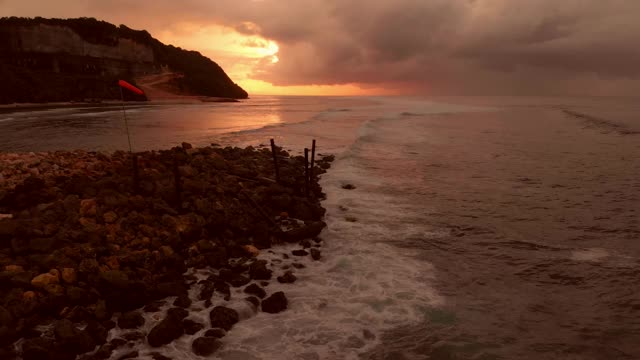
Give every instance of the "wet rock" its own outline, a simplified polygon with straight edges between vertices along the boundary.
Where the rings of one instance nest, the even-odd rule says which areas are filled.
[[[146,305],[145,306],[143,309],[144,312],[158,312],[165,303],[164,301],[155,301],[151,303]]]
[[[293,229],[288,231],[283,234],[283,239],[288,242],[298,242],[304,239],[316,237],[322,230],[326,225],[326,223],[319,221],[315,221],[297,229]]]
[[[96,319],[101,321],[108,320],[111,316],[111,315],[107,308],[106,303],[104,300],[99,300],[96,304],[95,308],[94,315]]]
[[[317,261],[320,260],[321,256],[321,254],[320,250],[313,248],[309,250],[310,251],[312,259]]]
[[[261,306],[263,312],[272,313],[278,313],[286,310],[288,304],[287,299],[283,292],[276,292],[270,296],[266,299],[262,301]]]
[[[172,360],[172,359],[161,354],[156,352],[152,352],[148,354],[155,360]]]
[[[309,253],[305,250],[293,250],[292,253],[295,256],[307,256]]]
[[[145,323],[145,319],[139,312],[135,311],[131,311],[123,314],[118,318],[118,326],[122,329],[132,329],[137,328],[141,326]]]
[[[73,286],[69,286],[66,290],[67,297],[70,303],[76,305],[83,305],[87,303],[89,299],[89,295],[87,291],[81,288]]]
[[[251,284],[244,289],[244,292],[248,294],[254,295],[260,298],[260,299],[265,298],[266,294],[265,290],[260,287],[259,285],[255,284]]]
[[[44,273],[39,275],[32,279],[31,284],[34,287],[39,289],[43,289],[47,286],[49,285],[58,284],[59,280],[58,276],[50,273]]]
[[[253,305],[254,310],[257,310],[260,304],[260,299],[254,296],[250,296],[244,299]]]
[[[117,360],[121,360],[137,358],[139,354],[140,353],[136,350],[129,352],[122,355],[117,358]]]
[[[188,296],[189,295],[182,295],[177,298],[176,299],[173,304],[175,306],[183,308],[188,308],[190,307],[192,302]]]
[[[63,268],[61,272],[61,277],[63,281],[67,284],[75,284],[77,280],[77,274],[75,269],[71,268]]]
[[[210,316],[211,326],[214,327],[221,328],[228,331],[239,321],[239,315],[236,310],[221,306],[217,306],[210,312]]]
[[[123,335],[123,337],[125,340],[134,342],[139,340],[144,339],[145,335],[142,332],[138,331],[133,331],[135,332],[130,332]]]
[[[83,217],[94,217],[96,214],[96,200],[94,199],[84,199],[80,201],[80,216]]]
[[[87,325],[86,330],[93,339],[97,345],[101,345],[105,344],[108,336],[108,332],[107,328],[103,326],[103,325],[96,321],[89,321]]]
[[[270,280],[272,276],[272,271],[267,268],[267,261],[263,260],[257,260],[250,265],[249,270],[249,274],[252,280]]]
[[[300,243],[301,247],[302,245],[304,249],[309,248],[311,247],[311,242],[307,239],[303,240]]]
[[[181,320],[185,318],[189,315],[188,311],[182,308],[177,307],[173,307],[167,311],[167,315]]]
[[[226,331],[223,329],[218,328],[214,328],[206,331],[204,335],[206,337],[221,338],[225,336],[226,335]]]
[[[350,184],[344,184],[343,186],[342,184],[342,189],[351,190],[356,189],[356,187],[354,185]]]
[[[230,298],[231,294],[229,285],[223,281],[219,280],[214,283],[214,287],[215,291],[219,292],[219,293],[224,295],[224,299],[228,301]]]
[[[287,271],[281,276],[277,277],[278,282],[283,283],[294,283],[297,279],[297,278],[293,273],[292,271]]]
[[[234,287],[239,287],[243,286],[247,284],[252,280],[247,277],[242,275],[237,275],[229,280],[229,283]]]
[[[44,338],[33,338],[25,341],[22,346],[22,356],[23,360],[45,360],[53,358],[49,352],[54,348],[54,344],[53,340]]]
[[[73,354],[81,354],[93,350],[97,346],[95,342],[88,332],[84,331],[78,330],[70,320],[58,320],[54,325],[54,333],[56,341],[64,350]]]
[[[204,329],[204,325],[202,324],[189,319],[185,319],[182,323],[184,330],[187,335],[192,335],[196,334],[200,330]]]
[[[118,215],[114,212],[113,211],[109,211],[103,215],[103,219],[106,224],[110,224],[114,223],[118,219]]]
[[[223,345],[217,338],[211,337],[200,337],[193,341],[192,346],[193,351],[196,355],[203,356],[209,356],[219,349]]]
[[[33,238],[29,240],[29,249],[31,252],[42,253],[47,253],[51,252],[54,247],[56,243],[56,238]]]
[[[150,346],[157,347],[168,344],[183,335],[184,331],[182,324],[182,318],[168,314],[162,321],[152,328],[147,337],[147,340]]]

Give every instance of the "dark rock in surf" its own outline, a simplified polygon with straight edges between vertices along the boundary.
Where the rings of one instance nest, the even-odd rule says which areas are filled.
[[[297,279],[297,278],[293,273],[292,271],[287,271],[281,276],[277,277],[278,282],[283,283],[294,283]]]
[[[219,349],[223,345],[217,338],[213,337],[201,337],[194,340],[192,344],[192,349],[195,354],[204,357],[209,356]]]
[[[307,251],[303,250],[293,250],[292,253],[295,256],[307,256],[309,253]]]
[[[200,330],[204,329],[204,325],[202,324],[189,319],[186,319],[182,322],[185,334],[189,335],[193,335],[200,331]]]
[[[145,320],[140,313],[136,311],[131,311],[133,312],[128,312],[121,315],[118,319],[118,326],[122,329],[132,329],[137,328],[141,326],[145,323]]]
[[[321,256],[321,254],[320,250],[313,248],[310,251],[312,259],[317,261],[320,260]]]
[[[183,335],[184,331],[182,324],[182,318],[168,314],[166,318],[156,325],[149,333],[147,337],[147,340],[150,346],[157,347],[168,344]]]
[[[293,229],[283,233],[283,239],[288,242],[298,242],[302,240],[315,237],[320,234],[322,230],[327,224],[322,221],[315,221],[297,229]]]
[[[226,335],[226,331],[222,329],[218,328],[213,328],[215,329],[210,329],[205,332],[204,336],[207,337],[221,338],[225,336]]]
[[[239,315],[236,310],[221,306],[216,306],[210,313],[211,326],[215,328],[221,328],[228,331],[239,321]]]
[[[266,294],[265,290],[258,285],[256,284],[251,284],[244,289],[244,292],[248,294],[254,295],[260,298],[260,299],[265,298]]]
[[[266,299],[262,301],[261,306],[263,312],[272,313],[278,313],[287,309],[288,303],[287,299],[283,292],[276,292],[270,296]]]
[[[267,261],[263,260],[258,260],[250,265],[249,270],[249,274],[252,280],[270,280],[272,276],[272,271],[267,268]]]

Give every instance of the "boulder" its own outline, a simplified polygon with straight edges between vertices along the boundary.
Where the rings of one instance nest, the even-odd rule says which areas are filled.
[[[38,338],[27,339],[22,346],[22,356],[23,360],[47,360],[53,358],[51,351],[54,347],[54,341],[50,339],[38,337]]]
[[[80,201],[80,216],[83,217],[95,217],[96,213],[96,200],[94,199],[84,199]]]
[[[196,334],[200,330],[204,329],[204,325],[202,324],[189,319],[184,319],[182,323],[184,330],[187,335],[192,335]]]
[[[295,256],[307,256],[309,253],[305,250],[300,249],[298,250],[293,250],[292,253]]]
[[[56,275],[49,273],[44,273],[37,276],[31,280],[31,285],[36,288],[40,289],[44,289],[46,286],[59,283],[59,279]]]
[[[251,284],[244,289],[244,292],[248,294],[254,295],[262,299],[266,296],[266,294],[265,290],[258,285],[256,284]]]
[[[168,344],[183,335],[184,331],[182,324],[182,318],[169,315],[162,320],[162,321],[152,328],[147,337],[147,340],[150,346],[157,347]]]
[[[249,270],[249,274],[252,280],[267,280],[271,279],[272,275],[272,271],[267,268],[267,260],[257,260],[250,265]]]
[[[175,306],[183,308],[188,308],[190,307],[192,302],[189,297],[188,295],[183,295],[185,294],[182,295],[177,297],[173,304]]]
[[[239,321],[239,315],[236,310],[231,309],[223,306],[216,306],[210,313],[211,326],[215,328],[221,328],[228,331]]]
[[[321,259],[321,254],[320,250],[313,248],[310,249],[311,257],[314,258],[312,259],[317,261]]]
[[[204,335],[206,337],[222,338],[223,337],[226,335],[226,331],[222,329],[218,328],[214,328],[206,331]]]
[[[188,311],[182,308],[176,307],[172,307],[174,308],[169,309],[167,313],[167,315],[181,320],[185,318],[189,315]]]
[[[63,281],[67,284],[75,284],[77,280],[77,273],[75,269],[73,268],[63,268],[61,272],[61,276]]]
[[[322,230],[327,224],[321,221],[316,221],[305,225],[305,226],[295,229],[293,229],[283,233],[283,239],[288,242],[298,242],[305,239],[315,237],[319,235]]]
[[[217,338],[213,337],[201,337],[193,340],[192,346],[193,352],[197,355],[205,357],[212,355],[216,351],[223,345]]]
[[[262,311],[269,313],[278,313],[285,310],[288,306],[288,302],[286,297],[283,292],[276,292],[261,302]]]
[[[283,283],[294,283],[297,279],[297,278],[293,273],[292,271],[287,271],[281,276],[277,277],[278,282]]]
[[[145,319],[139,312],[135,311],[130,311],[132,312],[127,312],[122,314],[118,319],[118,326],[122,329],[132,329],[137,328],[141,326],[145,323]]]
[[[14,320],[13,316],[10,311],[1,306],[0,307],[0,327],[5,326],[9,327],[13,325]]]
[[[95,348],[96,344],[90,334],[86,331],[82,331],[76,328],[70,320],[64,319],[65,320],[60,320],[54,323],[54,333],[56,341],[65,351],[74,354],[81,354],[92,350]]]

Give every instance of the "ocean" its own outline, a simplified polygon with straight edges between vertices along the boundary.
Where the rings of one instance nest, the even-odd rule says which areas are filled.
[[[277,315],[249,312],[240,297],[232,302],[244,318],[223,339],[224,346],[212,358],[229,359],[485,359],[640,359],[640,109],[640,98],[463,97],[435,98],[383,97],[263,97],[237,103],[190,105],[135,105],[126,107],[134,151],[172,147],[185,141],[197,146],[213,143],[242,146],[268,144],[270,138],[296,154],[316,140],[319,153],[337,155],[332,168],[322,178],[328,227],[323,233],[323,259],[296,271],[298,281],[293,285],[272,282],[267,291],[286,291],[290,309]],[[120,106],[71,107],[0,113],[0,151],[21,152],[80,148],[95,151],[127,150],[128,146]],[[190,350],[191,336],[185,336],[160,351],[175,359],[198,359]],[[262,258],[276,260],[289,249],[284,247],[260,254]],[[205,309],[190,316],[208,322]],[[142,347],[139,358],[148,358],[152,349]],[[349,183],[356,189],[343,189]]]

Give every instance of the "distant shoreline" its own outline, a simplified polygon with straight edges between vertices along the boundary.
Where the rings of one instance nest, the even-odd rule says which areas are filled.
[[[56,102],[34,103],[24,103],[0,104],[0,113],[5,113],[19,111],[42,110],[58,108],[89,107],[103,107],[121,105],[122,101],[112,100],[105,100],[98,102]],[[216,103],[235,103],[240,101],[236,99],[219,97],[180,97],[180,98],[157,100],[143,101],[126,101],[125,105],[164,105],[187,104]]]

